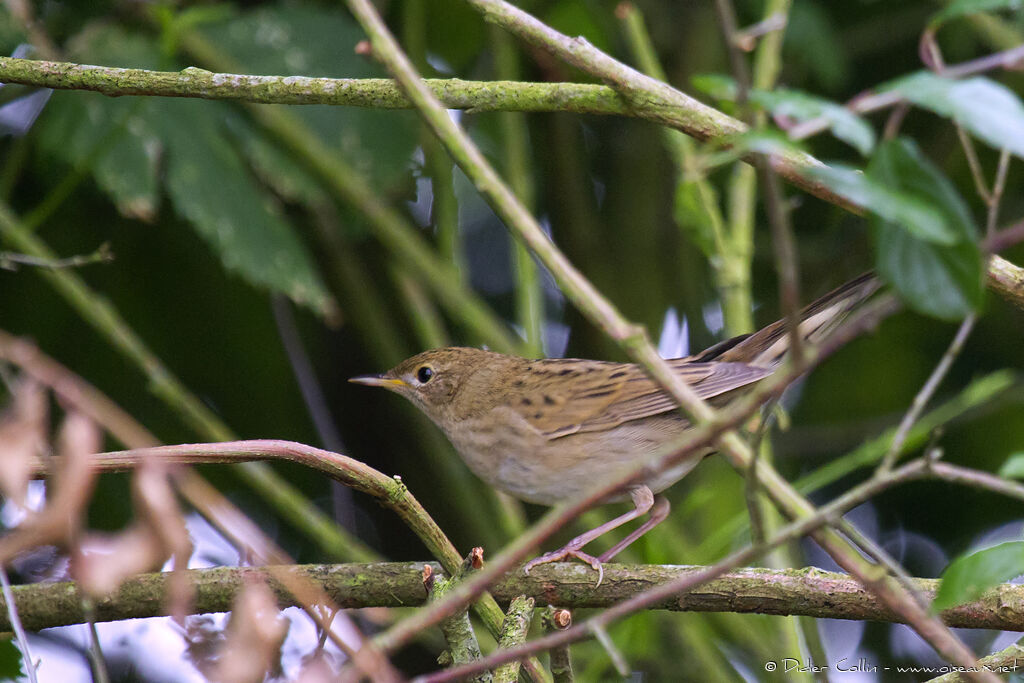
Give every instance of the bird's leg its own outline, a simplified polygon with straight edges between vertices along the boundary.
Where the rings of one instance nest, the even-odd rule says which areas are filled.
[[[620,552],[667,518],[670,510],[670,503],[668,499],[660,495],[654,496],[653,505],[649,511],[649,517],[643,524],[611,548],[598,557],[599,562],[608,562]]]
[[[603,581],[603,571],[602,562],[612,557],[649,530],[666,518],[669,508],[668,500],[658,495],[656,506],[654,493],[645,484],[629,490],[634,509],[574,538],[560,549],[544,554],[528,562],[524,567],[524,573],[528,574],[531,569],[538,565],[563,560],[569,557],[574,557],[589,564],[599,574],[597,586]],[[651,518],[611,549],[598,558],[581,551],[585,545],[608,532],[651,511]]]

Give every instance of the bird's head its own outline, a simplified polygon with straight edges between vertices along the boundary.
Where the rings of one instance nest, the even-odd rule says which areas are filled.
[[[406,359],[393,368],[382,374],[353,377],[348,381],[359,384],[382,387],[399,394],[411,401],[436,423],[443,426],[450,420],[458,419],[457,411],[469,408],[460,399],[462,391],[468,386],[474,386],[479,392],[481,381],[480,371],[485,369],[490,372],[482,373],[490,378],[504,365],[519,359],[480,349],[459,347],[449,347],[426,351]]]

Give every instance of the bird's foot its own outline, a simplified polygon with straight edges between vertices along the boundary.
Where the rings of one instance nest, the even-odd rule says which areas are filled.
[[[600,586],[603,580],[603,566],[601,561],[596,557],[584,552],[571,543],[558,550],[552,551],[535,558],[524,565],[523,569],[524,573],[528,575],[533,568],[537,565],[560,561],[570,558],[574,558],[582,561],[590,565],[598,574],[598,580],[595,588]]]

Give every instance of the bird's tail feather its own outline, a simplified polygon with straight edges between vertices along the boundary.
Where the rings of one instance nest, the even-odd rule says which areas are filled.
[[[879,289],[880,283],[874,273],[868,272],[844,284],[816,300],[801,310],[799,316],[800,339],[808,343],[816,343],[825,338],[839,326],[853,310]],[[786,319],[782,319],[752,334],[738,336],[713,346],[694,357],[693,361],[708,361],[712,360],[738,362],[769,367],[777,366],[783,361],[790,347],[790,338]]]

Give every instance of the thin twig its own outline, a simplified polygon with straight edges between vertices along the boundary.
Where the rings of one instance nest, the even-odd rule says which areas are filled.
[[[124,444],[142,446],[140,457],[132,464],[139,464],[147,458],[147,447],[158,442],[153,435],[112,401],[81,378],[43,354],[31,344],[0,331],[0,357],[14,363],[39,382],[51,388],[64,402],[107,430]],[[255,556],[275,565],[289,565],[293,561],[282,551],[247,517],[214,488],[193,471],[187,469],[176,472],[175,481],[183,496],[201,513],[241,548],[246,548]],[[357,652],[323,621],[312,605],[331,605],[329,598],[312,585],[293,578],[286,572],[273,568],[268,570],[287,586],[296,600],[342,650],[351,654],[366,673],[372,676],[376,672],[384,681],[393,678],[389,664],[371,644]],[[51,458],[39,464],[38,476],[60,464]],[[480,603],[482,612],[488,606],[499,612],[497,605],[491,601]],[[359,630],[349,622],[349,632],[359,636]]]
[[[619,675],[624,679],[629,677],[630,673],[630,668],[624,656],[612,640],[603,625],[592,620],[586,622],[589,631],[602,647],[609,656],[614,667]]]
[[[736,38],[739,31],[735,10],[731,0],[715,0],[714,5],[720,28],[722,32],[731,70],[737,84],[736,103],[743,108],[748,102],[751,83],[749,66]]]
[[[945,66],[939,71],[942,75],[952,78],[956,78],[983,73],[997,69],[1015,69],[1024,61],[1024,46],[1020,46],[962,63],[950,66]]]
[[[978,194],[987,205],[991,202],[991,193],[987,186],[987,182],[973,141],[959,122],[954,122],[954,128],[956,132],[960,143],[965,155],[975,188]]]
[[[21,622],[5,566],[0,565],[0,584],[11,629],[14,631],[25,668],[26,675],[30,683],[38,683],[35,661],[33,660],[26,633]]]
[[[79,267],[96,263],[112,263],[114,259],[109,243],[105,242],[93,253],[62,258],[52,259],[42,258],[32,255],[9,252],[0,252],[0,268],[8,270],[17,270],[20,265],[54,269]]]
[[[975,324],[978,316],[973,312],[965,317],[951,343],[923,387],[914,398],[911,406],[901,422],[890,446],[879,466],[879,472],[889,471],[895,463],[912,426],[918,419],[962,348]],[[1002,149],[991,191],[986,184],[973,142],[958,123],[956,130],[968,161],[978,191],[987,206],[986,227],[986,239],[991,239],[994,234],[1000,204],[1004,192],[1010,157],[1008,150]]]
[[[910,407],[904,416],[899,425],[889,448],[879,464],[878,473],[883,474],[889,471],[894,465],[901,451],[908,434],[930,400],[955,359],[959,354],[977,319],[977,315],[973,312],[965,316],[949,346],[921,389],[915,396]]]
[[[88,597],[82,597],[82,608],[86,618],[86,626],[89,636],[89,645],[88,650],[90,662],[92,666],[95,683],[110,683],[110,678],[96,626],[95,608],[92,599]]]
[[[731,40],[741,49],[748,52],[752,51],[758,39],[765,35],[775,32],[784,30],[788,22],[787,12],[775,12],[755,24],[734,32]]]
[[[759,481],[757,477],[757,470],[759,461],[763,455],[764,444],[759,441],[752,448],[753,456],[749,465],[744,472],[744,494],[750,526],[751,538],[753,544],[763,543],[766,539],[765,521],[761,506],[762,500],[759,495],[761,493]]]
[[[135,365],[148,380],[150,390],[176,412],[186,424],[207,439],[215,441],[231,440],[234,436],[227,425],[194,394],[190,391],[149,347],[111,303],[91,289],[75,271],[63,269],[46,269],[39,272],[62,297],[122,355]],[[316,541],[320,547],[341,560],[347,557],[345,538],[334,523],[295,487],[264,465],[253,462],[237,469],[236,473],[285,518]],[[0,201],[0,235],[13,243],[18,250],[39,258],[52,259],[56,257],[46,244],[22,225],[9,206]]]
[[[271,307],[277,332],[304,403],[323,446],[328,450],[341,453],[346,450],[336,425],[332,417],[322,388],[298,330],[288,299],[280,294],[271,297]],[[331,490],[334,518],[338,525],[346,529],[355,529],[355,509],[350,489],[332,482]],[[368,549],[358,543],[352,543],[357,553],[368,560],[373,555],[362,551]]]
[[[1009,150],[1005,148],[1001,150],[991,194],[985,199],[988,206],[985,233],[986,238],[992,238],[995,233],[998,219],[999,209],[1005,189],[1011,155]]]
[[[1020,501],[1024,501],[1024,485],[997,476],[989,473],[942,462],[931,463],[927,476],[949,482],[960,484],[1010,497]]]

